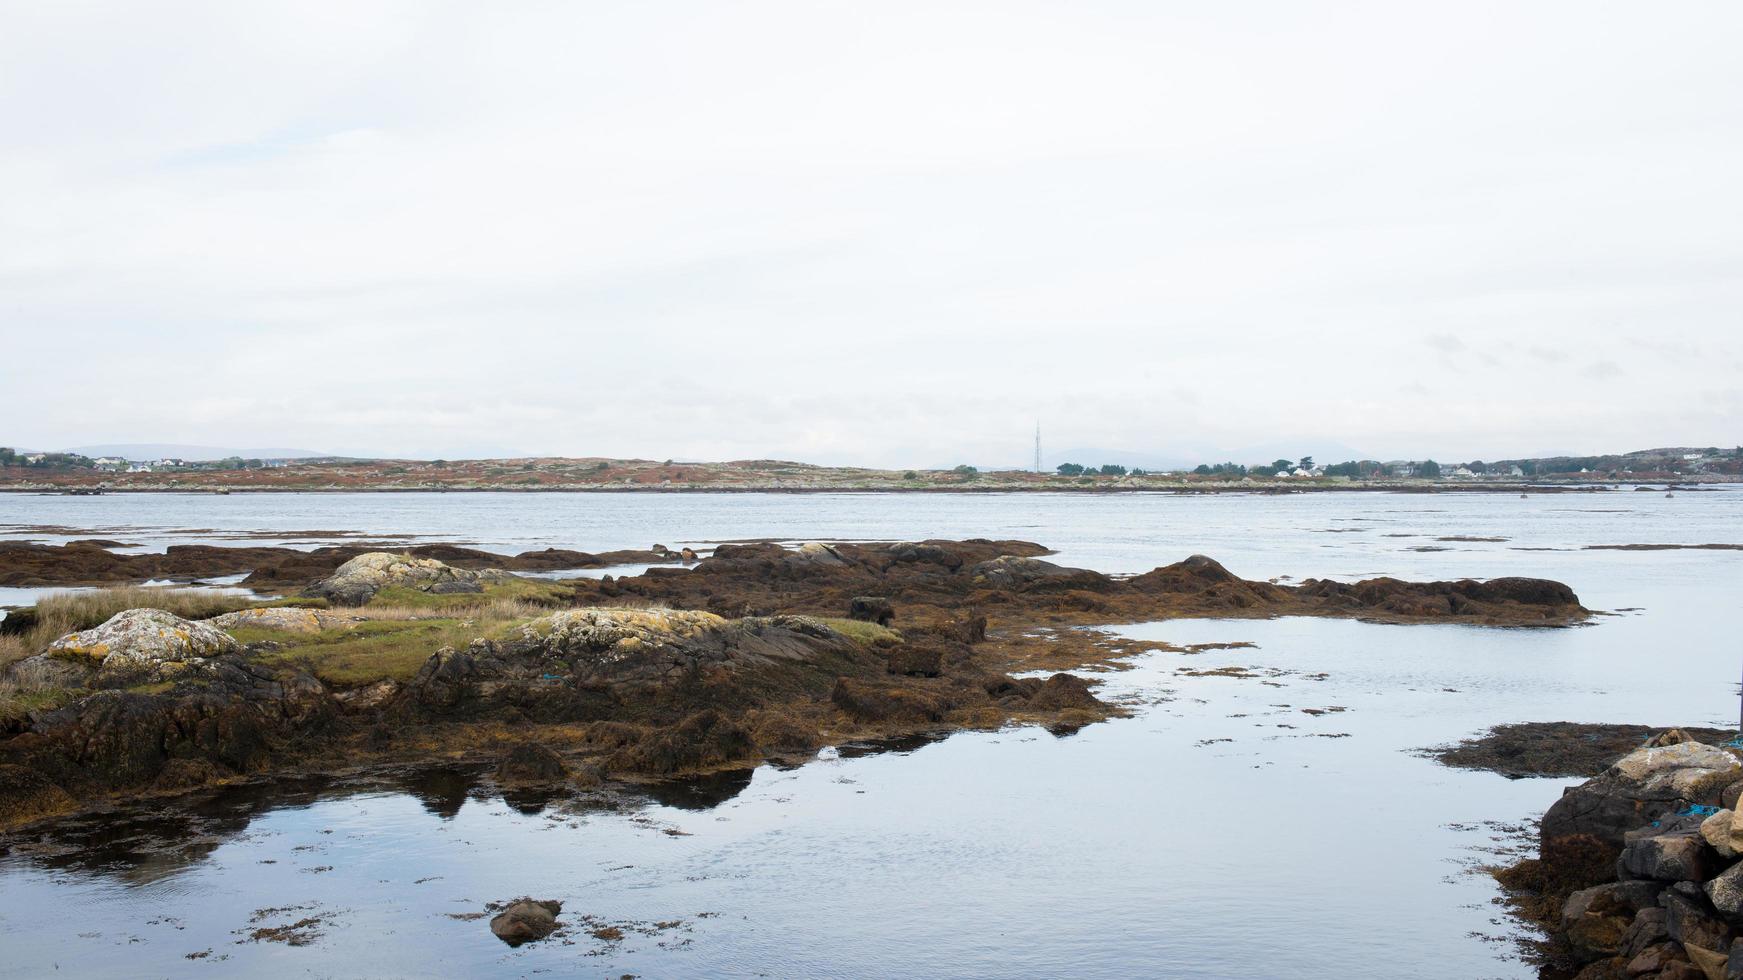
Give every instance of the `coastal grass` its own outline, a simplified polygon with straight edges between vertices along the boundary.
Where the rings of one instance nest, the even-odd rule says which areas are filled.
[[[819,621],[863,646],[878,646],[889,645],[901,642],[902,636],[899,632],[872,622],[844,618],[826,617],[818,617]]]

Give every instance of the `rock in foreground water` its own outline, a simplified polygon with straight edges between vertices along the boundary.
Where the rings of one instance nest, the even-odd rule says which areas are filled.
[[[491,919],[490,926],[492,933],[511,947],[546,938],[559,927],[556,918],[561,912],[562,906],[560,902],[552,900],[535,900],[524,898],[510,902],[509,907]]]

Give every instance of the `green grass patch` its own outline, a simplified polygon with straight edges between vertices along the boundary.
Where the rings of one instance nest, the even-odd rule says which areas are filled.
[[[0,691],[0,721],[10,724],[24,721],[31,712],[51,710],[69,703],[87,692],[63,689],[36,691]]]
[[[270,666],[306,668],[325,683],[340,687],[356,687],[382,680],[409,681],[436,650],[446,645],[461,648],[486,631],[475,625],[462,625],[462,620],[449,617],[418,620],[374,621],[312,635],[248,628],[233,633],[244,643],[268,639],[285,644],[282,648],[256,654],[255,661]]]
[[[819,617],[820,621],[834,630],[865,646],[891,645],[902,641],[901,634],[895,630],[870,622],[845,618]]]
[[[482,593],[434,594],[403,586],[392,586],[381,589],[370,601],[369,606],[448,611],[485,610],[494,605],[505,602],[520,602],[543,607],[557,608],[568,607],[573,596],[573,589],[563,582],[521,578],[515,578],[504,582],[485,585]]]

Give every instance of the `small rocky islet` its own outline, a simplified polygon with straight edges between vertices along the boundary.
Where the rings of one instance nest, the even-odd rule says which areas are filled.
[[[1294,586],[1244,580],[1202,555],[1125,579],[1045,561],[1048,549],[1029,541],[965,541],[721,545],[707,558],[657,547],[637,553],[673,563],[634,576],[554,581],[528,579],[450,546],[313,557],[320,572],[297,583],[303,595],[192,621],[156,609],[128,609],[5,667],[0,682],[25,704],[0,716],[0,826],[13,826],[131,796],[163,794],[243,779],[368,767],[464,762],[494,764],[502,785],[546,784],[576,789],[809,757],[825,744],[1022,722],[1077,728],[1124,712],[1097,697],[1090,677],[1122,654],[1087,626],[1191,616],[1338,616],[1397,622],[1550,627],[1577,624],[1590,615],[1567,585],[1538,579],[1414,583],[1382,578],[1347,584],[1311,579]]]

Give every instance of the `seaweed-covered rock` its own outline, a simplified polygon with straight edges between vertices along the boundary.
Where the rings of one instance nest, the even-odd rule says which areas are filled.
[[[536,743],[523,743],[514,747],[500,762],[495,772],[498,783],[514,785],[546,785],[562,782],[568,774],[568,769],[561,757],[547,746]]]
[[[42,774],[23,766],[0,764],[0,827],[58,814],[73,809],[76,804],[72,797]]]
[[[887,627],[894,617],[894,608],[888,598],[875,596],[856,596],[851,599],[848,611],[848,618],[856,620],[871,622]]]
[[[388,587],[404,587],[435,594],[482,592],[485,583],[505,581],[513,577],[508,573],[494,570],[473,570],[454,567],[432,558],[422,558],[384,552],[371,552],[354,557],[337,568],[329,577],[306,590],[304,595],[328,600],[338,605],[355,606],[366,604],[381,590]]]
[[[943,719],[946,708],[941,699],[930,694],[891,684],[884,684],[844,677],[838,679],[831,693],[831,701],[849,716],[864,721],[890,721],[914,723],[938,722]]]
[[[1088,683],[1076,675],[1065,673],[1056,673],[1047,679],[1029,698],[1030,709],[1051,711],[1072,708],[1094,709],[1106,707],[1091,691]]]
[[[40,688],[83,684],[111,686],[164,681],[206,664],[210,659],[240,651],[240,644],[227,633],[206,623],[186,620],[162,610],[141,608],[121,611],[99,626],[56,639],[43,655],[15,664],[7,677],[19,686]]]
[[[935,646],[927,646],[914,643],[903,643],[886,651],[888,670],[892,674],[927,677],[938,677],[942,670],[943,650]]]

